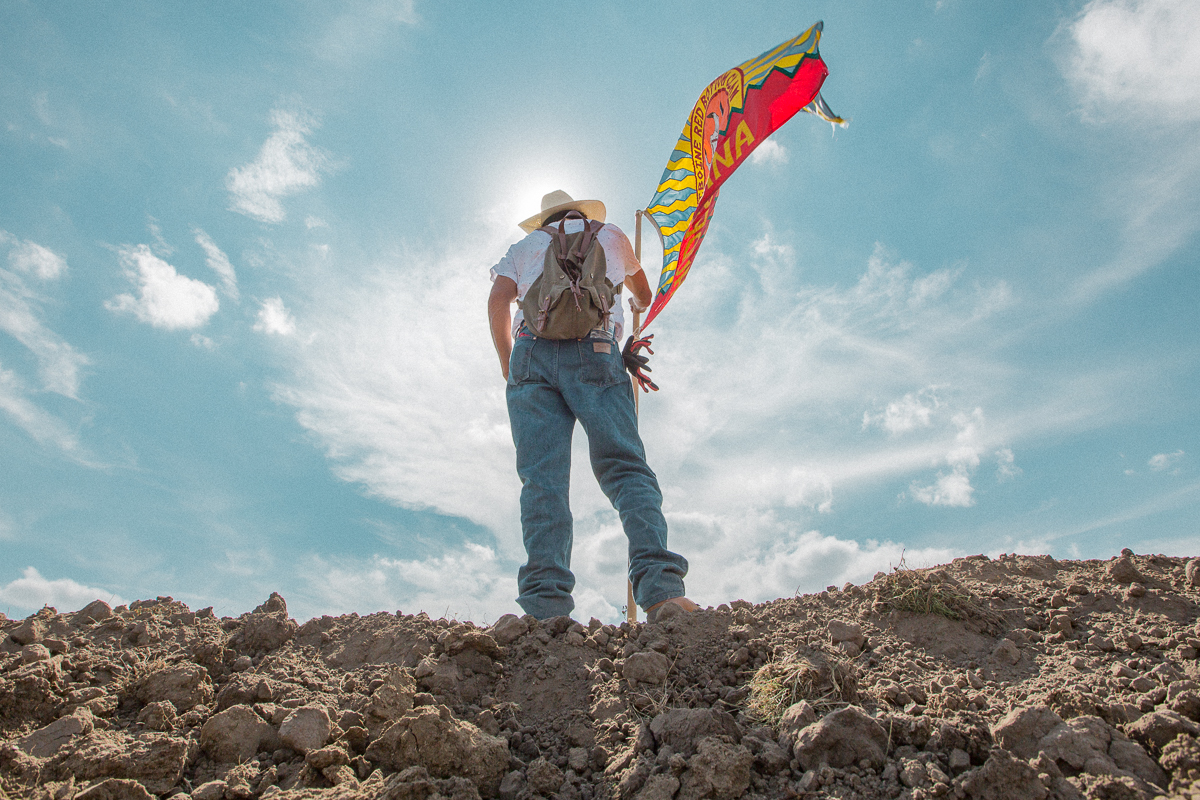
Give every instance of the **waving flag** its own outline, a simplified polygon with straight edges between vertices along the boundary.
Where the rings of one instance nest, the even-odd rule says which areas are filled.
[[[720,187],[757,146],[801,109],[830,122],[844,126],[845,121],[833,114],[818,92],[829,71],[818,53],[818,43],[824,23],[818,22],[804,33],[722,74],[705,89],[692,111],[666,167],[654,197],[646,211],[657,227],[664,246],[664,262],[656,295],[642,329],[656,317],[685,278],[711,220]]]

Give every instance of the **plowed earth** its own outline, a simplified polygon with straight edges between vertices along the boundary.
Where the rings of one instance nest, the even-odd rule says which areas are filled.
[[[525,798],[679,800],[798,797],[991,799],[1200,797],[1199,561],[1127,553],[1110,561],[1057,561],[1047,556],[970,557],[933,569],[879,573],[871,583],[754,605],[740,601],[649,625],[505,617],[486,629],[467,622],[385,613],[316,618],[297,626],[278,594],[239,618],[220,618],[164,597],[111,609],[100,601],[67,615],[48,608],[24,620],[0,620],[0,797],[63,800],[313,798]]]

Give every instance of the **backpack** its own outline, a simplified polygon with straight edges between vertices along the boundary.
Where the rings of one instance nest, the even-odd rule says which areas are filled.
[[[608,278],[605,253],[595,238],[604,223],[585,219],[578,211],[570,211],[556,227],[552,224],[538,229],[551,235],[551,243],[546,252],[543,271],[533,282],[520,303],[526,325],[537,337],[555,340],[586,338],[594,329],[607,326],[617,290]],[[565,231],[566,219],[584,219],[584,230],[569,235]]]

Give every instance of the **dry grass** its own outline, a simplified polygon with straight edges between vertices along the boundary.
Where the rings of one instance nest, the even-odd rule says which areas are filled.
[[[857,696],[857,676],[854,668],[847,660],[835,657],[793,655],[781,660],[768,662],[756,671],[748,684],[750,691],[747,703],[747,711],[758,720],[773,726],[777,725],[786,709],[797,702],[806,701],[821,715],[853,701]]]
[[[902,558],[894,570],[876,583],[876,603],[881,611],[905,611],[922,614],[936,614],[953,620],[976,619],[983,621],[989,628],[1001,622],[999,616],[979,603],[972,594],[960,585],[942,570],[921,570],[908,568]]]

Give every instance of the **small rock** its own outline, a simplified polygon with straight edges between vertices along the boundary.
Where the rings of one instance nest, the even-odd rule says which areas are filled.
[[[1183,733],[1195,736],[1200,735],[1200,725],[1173,711],[1161,710],[1147,714],[1126,727],[1126,733],[1153,752],[1158,752],[1170,741]]]
[[[33,732],[17,741],[17,746],[26,753],[37,758],[48,758],[77,736],[86,735],[92,731],[94,723],[92,714],[87,708],[77,710],[72,715],[61,718]]]
[[[241,763],[249,760],[261,749],[274,750],[277,738],[274,728],[246,705],[235,705],[211,717],[202,727],[200,737],[201,748],[217,763]]]
[[[1020,651],[1014,643],[1009,639],[1002,639],[993,651],[993,657],[1007,664],[1014,665],[1020,661],[1021,657]]]
[[[1035,706],[1015,709],[1011,711],[995,724],[992,729],[993,738],[1003,748],[1025,761],[1034,758],[1038,752],[1038,742],[1052,730],[1063,723],[1062,718],[1051,709],[1043,706]]]
[[[718,709],[704,708],[688,709],[684,708],[675,708],[666,711],[654,717],[649,726],[649,732],[653,737],[651,743],[661,749],[665,745],[687,757],[695,753],[700,739],[712,736],[726,736],[737,742],[741,739],[739,726],[733,716],[726,712]]]
[[[499,787],[498,792],[499,800],[516,800],[526,786],[526,782],[522,773],[516,769],[506,774]]]
[[[660,685],[665,681],[671,665],[670,660],[662,654],[654,651],[633,654],[624,660],[623,675],[632,688],[641,683],[652,685]]]
[[[992,751],[984,765],[965,775],[961,785],[966,794],[974,800],[1044,800],[1048,794],[1048,789],[1039,779],[1036,771],[1023,761],[1019,760],[1006,750],[998,749]]]
[[[281,724],[279,731],[280,739],[284,745],[301,754],[323,747],[328,740],[331,730],[331,722],[325,708],[318,706],[304,706],[292,710]]]
[[[38,642],[45,636],[46,630],[45,624],[41,620],[36,617],[30,617],[15,628],[8,632],[9,638],[21,645],[29,645]]]
[[[877,769],[885,762],[889,738],[887,732],[872,718],[856,706],[849,706],[827,714],[822,720],[804,728],[797,736],[793,748],[796,758],[807,771],[826,764],[834,768],[842,768],[857,764],[864,760]]]
[[[807,701],[801,701],[788,707],[784,712],[780,721],[780,735],[781,741],[786,741],[790,747],[799,731],[816,722],[818,717],[815,711]]]
[[[714,737],[709,737],[698,742],[697,753],[688,760],[686,769],[681,776],[677,800],[700,800],[707,797],[716,800],[733,800],[741,797],[749,786],[753,757],[745,747],[728,743]]]
[[[309,751],[305,757],[305,763],[316,771],[322,771],[328,768],[349,764],[350,760],[349,755],[342,748],[335,746],[330,746]]]
[[[582,747],[573,747],[568,750],[567,758],[568,762],[568,767],[573,770],[578,774],[582,774],[587,769],[589,757],[587,749]]]
[[[103,621],[111,617],[113,613],[109,604],[101,600],[97,599],[89,604],[73,615],[72,620],[73,624],[80,625]]]
[[[44,661],[50,661],[52,657],[49,649],[42,644],[38,643],[24,645],[21,650],[20,655],[22,662],[27,664]]]
[[[561,770],[543,757],[540,757],[531,761],[526,770],[526,780],[530,789],[536,793],[547,795],[557,792],[564,780],[564,776]]]
[[[528,623],[522,618],[512,614],[505,614],[499,618],[489,631],[498,644],[502,646],[508,645],[525,634],[528,630]]]
[[[1127,588],[1125,593],[1126,599],[1137,599],[1145,596],[1146,592],[1146,587],[1141,583],[1134,582],[1130,584]]]
[[[1192,587],[1196,587],[1200,586],[1200,558],[1193,558],[1188,561],[1185,568],[1185,575],[1188,585]]]
[[[214,697],[214,688],[207,671],[203,666],[192,663],[183,663],[151,673],[139,683],[134,694],[140,702],[147,704],[162,701],[168,701],[180,712],[186,711],[197,705],[211,703]]]
[[[383,678],[383,683],[375,689],[371,699],[370,715],[382,720],[390,720],[398,718],[414,707],[414,699],[417,687],[412,675],[400,667],[392,667]],[[435,670],[431,669],[428,674],[433,675]]]
[[[864,646],[866,639],[861,630],[861,626],[856,623],[832,620],[828,624],[828,629],[832,643],[836,645],[845,642],[851,642],[859,651]]]
[[[163,700],[148,704],[138,714],[137,721],[152,730],[166,732],[174,730],[179,724],[179,716],[174,705],[170,701]]]
[[[488,735],[472,724],[452,717],[447,708],[444,717],[437,706],[420,706],[405,714],[383,732],[366,750],[366,758],[390,769],[402,770],[413,765],[419,765],[435,776],[444,778],[465,777],[477,785],[484,796],[494,795],[508,770],[510,756],[507,742],[501,738]]]
[[[194,789],[191,794],[192,800],[224,800],[225,792],[227,785],[225,781],[221,780],[213,780],[202,784]]]
[[[1118,584],[1125,585],[1135,582],[1144,583],[1145,579],[1133,563],[1131,556],[1122,555],[1111,562],[1107,569],[1109,577]]]

